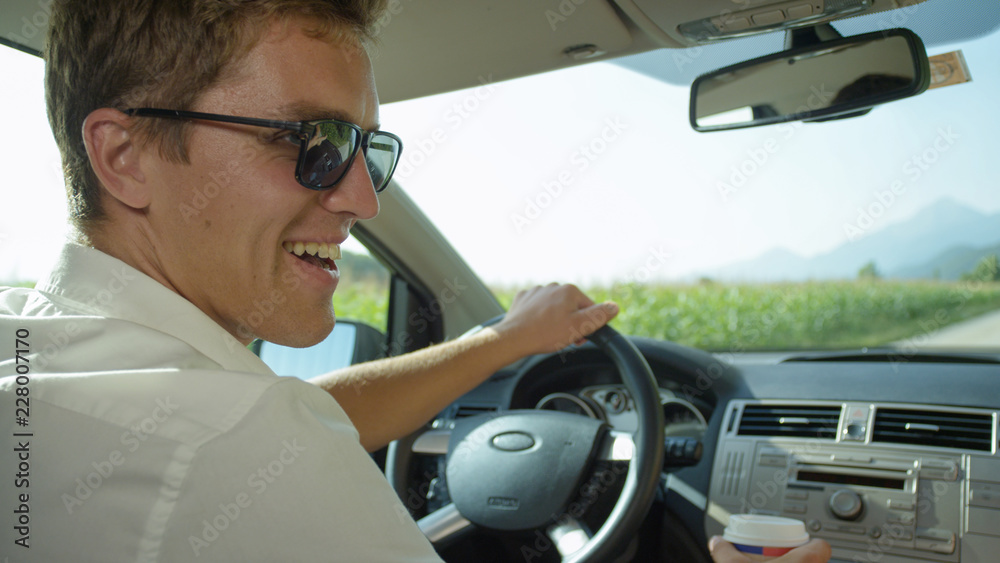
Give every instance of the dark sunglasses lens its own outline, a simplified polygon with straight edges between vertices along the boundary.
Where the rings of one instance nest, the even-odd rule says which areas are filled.
[[[305,153],[300,170],[300,177],[302,182],[311,187],[318,188],[326,188],[334,185],[344,176],[350,163],[351,155],[354,148],[358,146],[360,139],[359,133],[349,126],[333,122],[323,122],[317,124],[318,131],[309,142],[309,146]]]
[[[384,190],[391,178],[400,155],[401,145],[398,139],[384,134],[375,133],[372,138],[365,157],[370,177],[377,192]]]

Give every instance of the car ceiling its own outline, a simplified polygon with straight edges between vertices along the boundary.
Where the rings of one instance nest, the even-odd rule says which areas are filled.
[[[381,102],[388,103],[600,60],[616,59],[615,63],[670,83],[689,84],[698,75],[735,62],[782,49],[783,33],[771,33],[699,46],[677,32],[678,24],[748,9],[755,11],[796,4],[797,0],[549,0],[389,0],[389,10],[378,24],[379,45],[373,57]],[[910,8],[903,21],[879,12],[922,2],[903,0],[871,0],[870,14],[838,22],[837,27],[845,35],[899,26],[914,29],[930,46],[994,31],[1000,18],[996,0],[932,0],[918,9]],[[0,42],[38,55],[43,49],[50,0],[4,0],[0,19]],[[566,54],[567,50],[590,44],[604,54],[579,60]],[[960,8],[965,14],[976,13],[976,18],[955,13]],[[817,3],[848,0],[812,0]]]

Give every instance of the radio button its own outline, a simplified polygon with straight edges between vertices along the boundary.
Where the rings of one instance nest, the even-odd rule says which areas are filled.
[[[785,492],[785,498],[792,500],[807,500],[808,498],[809,492],[805,490],[790,489]]]
[[[991,508],[1000,508],[1000,485],[981,483],[971,483],[969,493],[969,505]]]
[[[805,514],[807,511],[807,506],[802,503],[790,502],[786,502],[783,507],[783,511],[787,513],[798,514]]]
[[[854,491],[847,489],[842,489],[837,491],[830,497],[829,504],[831,510],[836,517],[843,520],[852,520],[856,519],[862,514],[863,504],[861,497]]]
[[[893,528],[888,531],[890,537],[895,540],[908,541],[913,539],[913,535],[912,530],[908,529],[900,528]]]
[[[861,464],[872,464],[872,457],[854,454],[853,455],[843,454],[834,454],[831,459],[835,462],[839,462]]]
[[[762,466],[779,467],[783,468],[787,466],[787,455],[761,454],[760,457],[759,464]]]
[[[918,475],[922,478],[952,481],[958,479],[958,465],[954,462],[948,461],[926,460],[922,464]]]
[[[899,523],[905,525],[912,525],[915,521],[915,515],[911,512],[904,512],[890,511],[885,520],[889,522]]]
[[[811,519],[805,524],[811,531],[816,532],[820,531],[823,525],[816,519]]]
[[[949,542],[944,542],[936,540],[932,540],[917,538],[914,543],[914,547],[920,550],[936,552],[936,553],[949,554],[953,553],[955,549],[955,544],[954,539]]]
[[[843,431],[842,440],[859,441],[864,441],[866,434],[866,428],[864,424],[856,423],[851,423],[846,425]]]
[[[944,542],[954,542],[955,538],[955,534],[951,530],[932,528],[916,528],[916,537],[922,539],[934,540]]]
[[[908,511],[914,510],[915,506],[913,502],[897,500],[898,499],[888,499],[888,508],[893,509]]]

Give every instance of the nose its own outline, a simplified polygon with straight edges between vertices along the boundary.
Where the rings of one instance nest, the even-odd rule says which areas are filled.
[[[372,219],[379,213],[379,203],[363,154],[358,154],[352,163],[347,173],[336,186],[331,189],[320,192],[320,202],[325,209],[333,213],[349,213],[360,219]]]

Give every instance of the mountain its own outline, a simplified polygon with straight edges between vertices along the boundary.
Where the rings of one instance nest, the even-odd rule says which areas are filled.
[[[1000,257],[1000,243],[986,247],[978,247],[960,246],[951,248],[922,263],[911,265],[889,272],[886,277],[908,279],[935,278],[946,280],[959,280],[961,275],[972,271],[980,260],[992,254]]]
[[[726,280],[753,281],[799,281],[809,279],[855,278],[860,268],[869,262],[874,262],[879,272],[893,276],[915,277],[921,266],[942,253],[961,248],[981,248],[1000,243],[1000,214],[988,215],[946,198],[925,207],[909,219],[869,233],[847,242],[826,253],[809,258],[802,257],[785,249],[771,249],[755,259],[729,265],[704,274],[709,277]],[[949,271],[966,263],[964,258],[954,265],[949,265]],[[864,217],[859,215],[855,224],[865,226]],[[932,277],[934,269],[934,265],[925,277]]]

